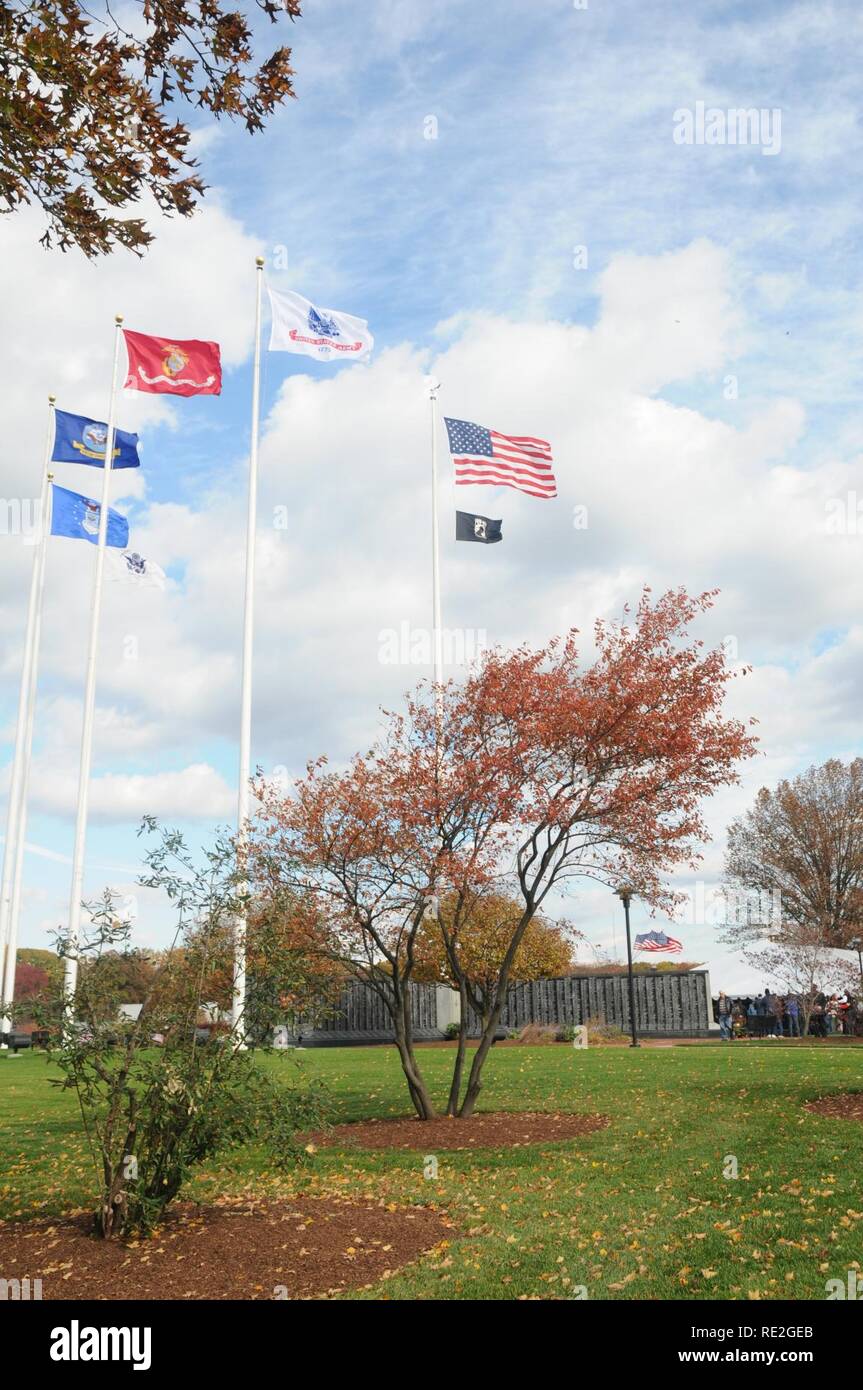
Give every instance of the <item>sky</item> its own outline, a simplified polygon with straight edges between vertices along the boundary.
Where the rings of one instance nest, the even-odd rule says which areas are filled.
[[[552,441],[559,498],[546,502],[501,489],[453,488],[441,437],[442,621],[466,655],[620,617],[645,585],[721,591],[696,633],[737,666],[728,712],[758,721],[759,757],[704,807],[711,834],[698,872],[678,880],[700,906],[670,926],[688,959],[707,963],[714,992],[764,984],[721,943],[713,899],[721,881],[726,828],[762,787],[832,756],[858,756],[863,640],[863,485],[860,481],[861,251],[859,68],[863,13],[855,1],[819,4],[612,0],[469,1],[307,0],[301,21],[283,25],[293,49],[296,95],[257,136],[191,115],[207,196],[194,218],[166,220],[144,206],[156,243],[141,261],[122,250],[98,262],[41,248],[38,208],[1,219],[3,502],[22,504],[38,495],[49,392],[63,409],[106,418],[115,313],[137,332],[219,341],[225,372],[222,396],[180,400],[124,393],[117,423],[142,435],[142,469],[112,479],[112,503],[129,516],[133,547],[168,571],[166,592],[106,588],[101,634],[85,892],[93,900],[109,885],[134,919],[137,944],[160,945],[171,933],[168,907],[140,886],[140,817],[152,813],[203,845],[236,814],[243,575],[257,254],[270,284],[367,319],[377,341],[370,362],[338,367],[283,353],[263,353],[252,761],[270,775],[295,776],[320,753],[338,765],[376,736],[381,714],[430,671],[411,659],[411,636],[431,627],[429,377],[439,380],[442,413]],[[67,914],[94,549],[59,537],[49,547],[20,945],[45,946]],[[33,545],[9,523],[0,535],[0,794],[8,790]],[[622,957],[623,911],[609,891],[585,884],[553,906],[584,932],[583,958]],[[454,506],[504,519],[500,546],[455,546]],[[98,471],[65,463],[55,468],[60,485],[98,496]],[[256,30],[262,56],[273,37],[263,17]],[[754,116],[732,143],[738,108]],[[636,902],[634,929],[655,926]]]

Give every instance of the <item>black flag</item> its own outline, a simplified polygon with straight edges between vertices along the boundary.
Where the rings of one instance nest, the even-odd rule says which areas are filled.
[[[456,511],[456,540],[489,544],[497,542],[502,540],[502,520],[495,520],[482,516]]]

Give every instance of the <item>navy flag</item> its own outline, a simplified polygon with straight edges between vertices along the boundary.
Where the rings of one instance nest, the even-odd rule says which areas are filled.
[[[108,430],[106,424],[59,410],[55,410],[55,435],[51,461],[77,463],[98,467],[104,466]],[[140,461],[137,450],[138,435],[115,429],[112,469],[140,467]]]
[[[460,511],[456,511],[456,540],[486,544],[502,541],[502,521]]]

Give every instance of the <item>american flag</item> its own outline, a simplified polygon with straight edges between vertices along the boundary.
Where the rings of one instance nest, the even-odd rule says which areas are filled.
[[[682,950],[682,945],[680,941],[657,930],[653,930],[635,937],[635,948],[646,951],[675,953]]]
[[[555,478],[551,468],[552,458],[550,443],[530,436],[508,436],[467,421],[445,418],[457,485],[508,486],[537,497],[553,498],[557,495]]]

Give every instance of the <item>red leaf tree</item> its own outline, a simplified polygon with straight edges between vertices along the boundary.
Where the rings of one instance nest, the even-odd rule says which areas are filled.
[[[435,1107],[420,1066],[412,1038],[409,987],[417,967],[417,936],[432,898],[446,895],[449,909],[438,922],[452,962],[469,934],[476,906],[489,891],[516,893],[523,908],[512,920],[509,939],[483,1010],[482,1031],[461,1096],[462,1045],[459,1049],[448,1109],[453,1115],[470,1116],[480,1093],[483,1066],[497,1029],[516,954],[525,932],[552,890],[564,890],[579,878],[636,885],[643,900],[668,909],[675,901],[666,877],[679,864],[695,865],[698,845],[707,836],[700,803],[718,787],[737,780],[736,764],[755,752],[755,740],[744,725],[721,714],[727,683],[732,677],[721,649],[710,651],[688,636],[689,625],[714,601],[711,592],[694,598],[681,589],[654,600],[646,590],[634,615],[622,624],[596,623],[592,662],[581,661],[576,630],[538,650],[492,651],[462,685],[449,684],[436,694],[422,685],[401,714],[391,714],[383,741],[338,773],[317,760],[287,796],[261,782],[257,788],[263,807],[252,841],[252,859],[262,895],[299,894],[308,904],[308,949],[338,961],[377,991],[392,1017],[396,1043],[413,1104],[421,1119],[434,1117]]]

